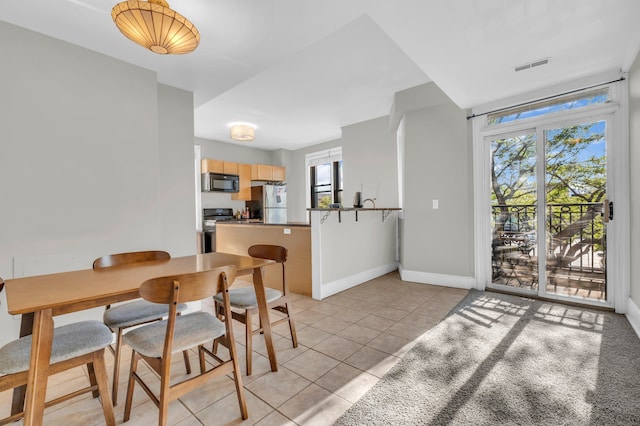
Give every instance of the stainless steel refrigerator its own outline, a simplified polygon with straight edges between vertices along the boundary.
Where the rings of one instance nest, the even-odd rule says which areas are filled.
[[[252,188],[252,200],[250,209],[253,214],[261,215],[264,223],[271,224],[287,224],[286,193],[286,184],[266,184],[264,185]]]

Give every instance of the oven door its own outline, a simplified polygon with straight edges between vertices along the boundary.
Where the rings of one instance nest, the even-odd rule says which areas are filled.
[[[204,253],[216,252],[216,235],[215,228],[205,229],[203,233],[204,237],[203,245]]]

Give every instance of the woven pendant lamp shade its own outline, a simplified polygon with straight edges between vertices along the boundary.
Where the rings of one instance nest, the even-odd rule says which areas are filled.
[[[171,9],[165,0],[149,0],[147,1],[123,1],[112,8],[112,19],[123,35],[138,44],[158,54],[183,54],[191,52],[197,48],[200,38],[198,30],[188,19]]]

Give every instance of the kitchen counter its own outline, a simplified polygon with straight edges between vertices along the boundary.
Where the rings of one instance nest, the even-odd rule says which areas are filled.
[[[307,208],[307,211],[397,211],[402,210],[401,208],[391,207],[392,208],[378,207],[373,208],[359,207],[342,207],[340,208]]]
[[[320,223],[324,223],[325,220],[329,217],[332,212],[337,212],[339,222],[343,221],[342,220],[342,212],[355,212],[355,221],[358,222],[358,213],[363,212],[382,212],[382,221],[384,222],[387,217],[395,211],[400,211],[403,209],[396,207],[370,207],[372,208],[364,207],[342,207],[340,208],[307,208],[307,211],[312,212],[319,212],[324,213]]]
[[[309,227],[311,223],[303,222],[298,222],[276,223],[271,223],[267,224],[263,223],[260,219],[244,219],[237,220],[231,220],[219,221],[215,224],[218,226],[223,225],[248,225],[269,226],[298,227]]]
[[[221,221],[216,223],[216,251],[242,255],[247,255],[249,247],[255,244],[266,244],[279,245],[288,249],[288,258],[286,264],[286,271],[287,281],[291,292],[308,296],[312,295],[311,236],[311,227],[308,223],[265,224],[261,222],[237,221]],[[280,290],[282,289],[282,268],[278,265],[271,265],[264,267],[265,285]]]

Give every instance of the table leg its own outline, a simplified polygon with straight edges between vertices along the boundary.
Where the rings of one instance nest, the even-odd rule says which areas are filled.
[[[261,324],[264,334],[265,341],[272,372],[276,372],[278,369],[276,355],[273,343],[271,325],[269,318],[269,309],[267,304],[266,295],[263,279],[263,272],[262,268],[254,268],[253,276],[253,280],[256,296]]]
[[[14,388],[11,412],[11,416],[20,413],[24,410],[24,404],[26,389],[26,385],[25,385]],[[24,337],[32,334],[34,318],[34,313],[28,313],[26,314],[22,314],[21,318],[21,322],[20,331],[19,337]]]
[[[53,335],[53,318],[51,309],[44,309],[46,310],[36,312],[34,316],[30,365],[28,376],[24,416],[24,425],[30,426],[32,425],[41,426],[43,417],[48,376],[48,368],[50,359]]]

